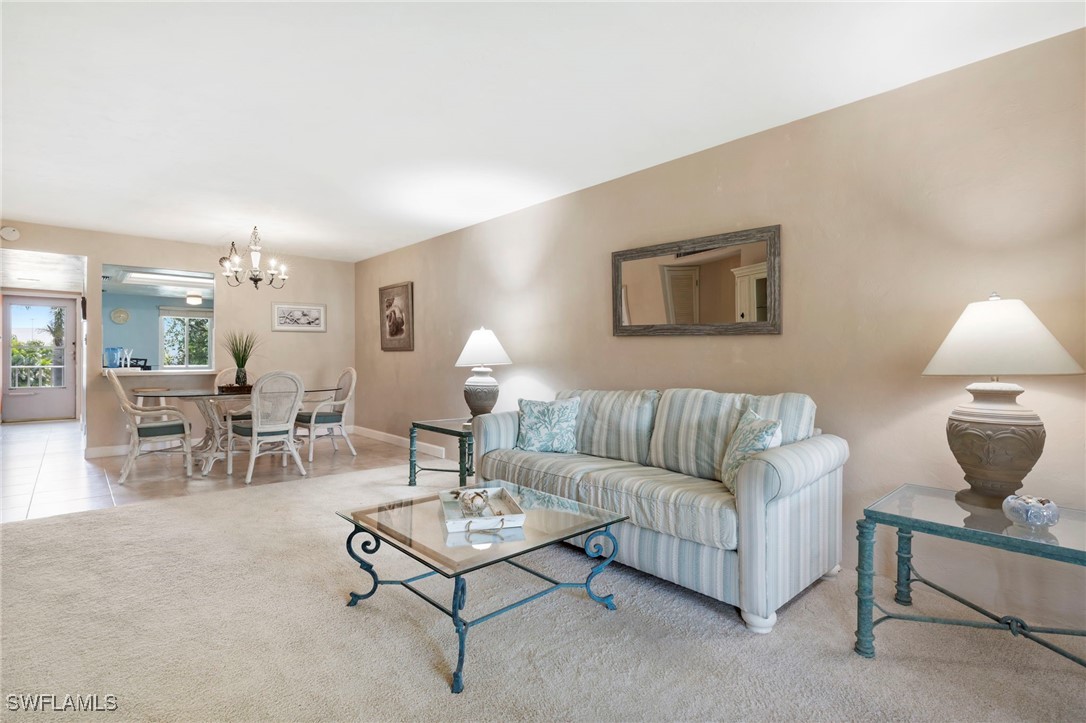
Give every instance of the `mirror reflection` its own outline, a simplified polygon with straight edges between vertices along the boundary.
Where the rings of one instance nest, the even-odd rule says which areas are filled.
[[[103,345],[103,366],[116,368],[161,369],[209,369],[213,367],[214,334],[213,319],[215,276],[211,273],[105,264],[102,271]]]
[[[613,273],[614,331],[616,335],[780,333],[779,225],[617,252],[613,254]]]

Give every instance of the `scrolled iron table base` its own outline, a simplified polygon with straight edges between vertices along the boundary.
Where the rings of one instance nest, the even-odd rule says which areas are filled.
[[[380,547],[381,539],[357,524],[348,537],[346,547],[349,555],[371,579],[371,588],[365,593],[351,592],[347,606],[355,607],[359,601],[373,596],[381,585],[398,585],[407,589],[450,618],[458,638],[457,666],[452,676],[451,691],[458,694],[465,688],[463,675],[468,631],[472,628],[558,590],[572,588],[583,588],[590,598],[611,610],[617,610],[612,593],[601,597],[592,588],[593,581],[614,559],[618,550],[618,542],[607,526],[590,533],[584,543],[587,556],[601,560],[589,573],[584,582],[564,582],[556,580],[513,559],[503,561],[546,582],[551,586],[536,593],[469,621],[461,615],[467,601],[466,573],[453,577],[453,593],[451,607],[446,607],[415,587],[413,583],[440,574],[436,571],[430,571],[407,579],[397,580],[380,579],[372,564],[361,556],[375,554]],[[369,537],[357,545],[359,552],[355,550],[355,537],[361,533]],[[609,542],[610,553],[606,552],[604,541]]]

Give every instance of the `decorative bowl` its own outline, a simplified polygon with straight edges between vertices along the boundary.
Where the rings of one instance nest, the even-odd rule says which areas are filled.
[[[1056,504],[1050,500],[1029,495],[1010,495],[1003,501],[1002,508],[1006,517],[1014,523],[1034,530],[1038,530],[1054,526],[1059,521],[1059,510]]]

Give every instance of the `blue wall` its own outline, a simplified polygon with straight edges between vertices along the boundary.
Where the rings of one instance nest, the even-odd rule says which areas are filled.
[[[203,305],[187,307],[184,298],[179,298],[103,293],[103,348],[112,347],[132,348],[134,358],[146,358],[153,368],[160,368],[159,333],[159,307],[164,306],[177,308],[202,309],[213,309],[213,303],[205,298]],[[113,310],[121,307],[128,311],[130,316],[128,322],[122,325],[113,322],[110,316]]]

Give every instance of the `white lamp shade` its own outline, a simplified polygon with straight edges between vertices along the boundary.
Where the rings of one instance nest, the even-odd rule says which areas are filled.
[[[1083,374],[1082,368],[1021,299],[999,299],[995,294],[992,299],[969,304],[951,330],[925,369],[922,375],[974,376]]]
[[[511,360],[493,332],[484,328],[481,328],[472,332],[461,354],[455,364],[456,367],[485,367],[499,365],[511,364]]]

